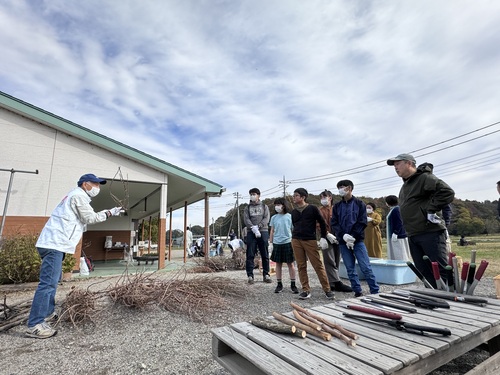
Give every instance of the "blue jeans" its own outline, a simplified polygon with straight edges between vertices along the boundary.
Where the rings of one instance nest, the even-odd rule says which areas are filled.
[[[59,280],[61,276],[64,253],[53,249],[37,248],[42,261],[40,272],[39,283],[33,299],[29,317],[28,320],[28,327],[32,327],[43,322],[45,318],[53,313],[55,308],[55,296]]]
[[[261,238],[256,238],[253,232],[249,231],[246,238],[247,242],[246,259],[246,272],[248,277],[253,277],[254,263],[254,259],[258,248],[261,257],[263,270],[263,276],[269,275],[269,260],[268,245],[269,233],[266,231],[261,231]]]
[[[358,275],[355,266],[355,261],[357,260],[359,266],[368,284],[371,294],[376,294],[379,292],[379,288],[372,270],[367,250],[364,242],[355,242],[353,251],[347,248],[346,244],[341,244],[339,245],[342,256],[352,288],[355,293],[361,293],[362,291]]]

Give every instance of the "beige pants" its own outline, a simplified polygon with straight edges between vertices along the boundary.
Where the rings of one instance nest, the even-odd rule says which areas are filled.
[[[325,292],[330,291],[330,287],[324,265],[321,259],[319,250],[317,247],[317,240],[302,240],[292,239],[292,245],[295,259],[296,259],[300,283],[301,283],[303,291],[310,291],[310,288],[307,270],[307,260],[309,260],[317,275],[322,287]]]

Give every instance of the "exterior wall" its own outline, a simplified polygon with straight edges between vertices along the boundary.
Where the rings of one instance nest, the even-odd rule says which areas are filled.
[[[120,167],[123,175],[130,181],[140,181],[156,183],[167,183],[167,177],[164,173],[142,165],[125,157],[95,146],[89,143],[57,131],[47,126],[35,122],[0,108],[0,137],[2,144],[0,151],[0,168],[33,171],[38,170],[40,174],[29,174],[15,173],[13,181],[8,209],[8,213],[18,216],[48,216],[61,199],[76,183],[81,175],[87,173],[93,173],[101,177],[112,179]],[[10,172],[0,172],[0,202],[5,202],[6,194],[10,176]]]

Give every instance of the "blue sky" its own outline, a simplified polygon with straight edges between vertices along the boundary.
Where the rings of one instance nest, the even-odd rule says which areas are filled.
[[[0,90],[225,186],[227,190],[223,198],[211,200],[211,216],[217,218],[235,205],[233,193],[238,192],[246,199],[250,187],[260,187],[263,198],[278,195],[283,189],[278,185],[285,175],[288,193],[301,186],[316,194],[325,189],[334,189],[338,180],[348,178],[355,182],[354,194],[377,197],[398,193],[401,182],[391,167],[385,166],[385,160],[400,153],[413,151],[418,163],[432,162],[436,173],[454,188],[459,199],[498,200],[495,186],[500,177],[499,133],[500,109],[499,103],[500,71],[500,1],[356,1],[308,0],[185,1],[0,0]],[[201,225],[201,203],[191,208],[188,222]]]

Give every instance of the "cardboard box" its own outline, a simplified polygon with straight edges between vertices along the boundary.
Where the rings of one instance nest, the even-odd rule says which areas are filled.
[[[406,261],[381,259],[379,258],[370,258],[371,267],[376,278],[377,283],[396,285],[407,284],[416,282],[416,276],[411,269],[407,266]],[[348,279],[347,272],[342,259],[341,261],[339,271],[340,277]],[[365,278],[356,261],[356,270],[360,280],[364,280]]]

